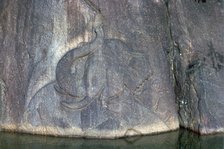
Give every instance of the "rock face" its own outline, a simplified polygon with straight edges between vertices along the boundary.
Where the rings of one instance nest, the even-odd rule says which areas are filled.
[[[202,134],[206,134],[220,132],[224,132],[224,82],[223,78],[224,74],[224,29],[223,31],[224,23],[224,0],[208,1],[205,3],[192,3],[192,1],[185,1],[175,0],[170,2],[169,6],[170,10],[171,31],[172,31],[174,63],[174,75],[176,79],[176,86],[175,90],[179,104],[179,110],[180,122],[182,126],[189,128]]]
[[[222,95],[223,58],[222,53],[224,45],[223,26],[223,6],[221,2],[196,3],[192,1],[187,2],[179,0],[168,1],[156,0],[75,0],[0,0],[0,112],[0,123],[2,129],[32,133],[54,135],[105,138],[112,138],[161,132],[179,129],[178,113],[180,117],[181,125],[203,133],[210,133],[223,131],[224,123],[222,122],[224,101]]]
[[[0,64],[1,92],[1,128],[38,134],[106,138],[112,138],[162,132],[177,129],[179,125],[177,111],[168,60],[167,51],[164,47],[167,43],[167,11],[165,3],[161,1],[135,0],[120,1],[116,0],[96,0],[92,1],[86,0],[67,1],[57,0],[16,0],[1,0],[1,25],[0,30],[1,36],[1,60]]]

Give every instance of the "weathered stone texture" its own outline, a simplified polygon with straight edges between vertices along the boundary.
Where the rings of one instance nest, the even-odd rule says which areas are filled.
[[[223,73],[224,61],[223,54],[224,40],[223,22],[224,9],[222,0],[200,4],[193,1],[175,0],[170,1],[162,0],[62,0],[0,0],[0,108],[1,106],[0,117],[1,128],[10,130],[52,135],[109,138],[155,133],[173,130],[179,128],[178,113],[180,117],[181,125],[203,133],[223,132],[224,121],[223,116]],[[179,114],[177,105],[179,105]]]
[[[0,25],[1,51],[0,73],[1,83],[1,127],[5,129],[42,134],[71,136],[104,137],[111,138],[161,132],[177,129],[179,126],[175,101],[168,62],[167,51],[164,47],[167,43],[167,10],[164,1],[130,0],[119,1],[115,0],[96,0],[92,1],[86,0],[68,1],[56,0],[24,0],[10,1],[2,0]]]
[[[224,29],[223,31],[224,23],[224,1],[222,0],[207,1],[206,3],[194,3],[191,1],[175,0],[170,2],[169,7],[170,8],[171,28],[173,40],[174,69],[174,73],[176,80],[176,93],[179,104],[179,113],[181,125],[185,127],[189,128],[202,134],[206,134],[220,132],[224,132],[224,82],[223,78],[224,74]]]

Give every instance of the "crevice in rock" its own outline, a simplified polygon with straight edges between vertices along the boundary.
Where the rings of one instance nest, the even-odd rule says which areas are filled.
[[[199,114],[199,122],[197,128],[199,132],[201,129],[201,124],[200,124],[202,116],[202,111],[200,106],[201,102],[202,101],[200,96],[193,82],[192,84],[194,92],[195,91],[197,98],[197,106]]]
[[[176,41],[175,43],[172,32],[171,16],[170,7],[170,0],[164,0],[166,8],[167,26],[167,32],[168,36],[169,44],[168,58],[170,67],[170,73],[173,84],[174,91],[175,95],[175,100],[178,107],[178,114],[179,122],[181,127],[185,126],[189,126],[188,124],[190,117],[189,115],[191,115],[191,110],[189,110],[189,101],[188,96],[185,95],[187,91],[190,88],[187,79],[187,77],[183,68],[181,61],[181,50],[179,45]]]
[[[176,102],[178,105],[178,115],[180,120],[181,118],[180,109],[180,105],[181,101],[179,99],[177,94],[180,93],[181,93],[181,85],[177,78],[178,77],[177,74],[176,68],[174,60],[175,56],[175,52],[178,53],[180,53],[180,48],[179,50],[178,45],[175,45],[175,43],[173,39],[172,31],[170,14],[170,10],[169,6],[170,2],[169,0],[164,0],[164,1],[166,8],[166,17],[167,23],[166,21],[168,37],[169,43],[168,57],[170,68],[170,73],[173,84],[173,86],[176,98]]]
[[[173,35],[172,17],[170,4],[171,0],[164,0],[166,8],[167,26],[167,31],[169,44],[169,48],[168,57],[170,65],[170,75],[172,76],[173,86],[175,94],[175,98],[178,109],[178,115],[180,126],[194,131],[198,133],[203,133],[203,131],[207,131],[208,128],[214,128],[210,122],[206,122],[208,118],[212,119],[212,123],[216,125],[215,127],[219,125],[213,117],[211,113],[208,112],[209,110],[205,105],[204,97],[202,97],[202,89],[206,88],[200,85],[198,87],[197,84],[200,84],[201,80],[198,80],[198,77],[202,76],[201,72],[204,66],[204,61],[207,57],[201,57],[198,53],[194,53],[190,46],[189,50],[194,54],[187,55],[185,50],[187,49],[183,48],[184,41],[180,41],[176,42]],[[221,67],[216,60],[215,55],[221,59],[223,59],[217,53],[215,54],[211,43],[209,47],[210,47],[213,52],[209,52],[212,57],[210,66],[211,65],[217,72],[219,67]]]
[[[172,33],[171,23],[170,16],[169,4],[169,0],[164,0],[166,8],[166,19],[167,17],[166,21],[167,19],[166,25],[167,23],[167,29],[169,44],[169,52],[168,50],[169,61],[171,68],[172,73],[170,74],[173,74],[173,68],[174,52],[174,43]]]

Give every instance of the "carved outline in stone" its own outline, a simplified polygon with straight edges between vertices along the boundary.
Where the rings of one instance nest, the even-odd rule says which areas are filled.
[[[104,32],[102,26],[103,26],[102,15],[99,8],[98,8],[94,5],[92,5],[92,2],[88,0],[84,0],[89,7],[92,8],[93,11],[97,13],[95,19],[95,24],[94,28],[96,36],[94,40],[88,43],[83,43],[83,45],[77,48],[73,49],[66,53],[63,57],[58,63],[56,70],[56,78],[58,85],[55,85],[55,90],[60,94],[64,96],[65,96],[66,100],[62,101],[61,100],[61,105],[66,108],[74,110],[78,110],[82,109],[86,107],[93,101],[96,99],[99,99],[103,91],[104,87],[105,86],[101,86],[99,90],[94,97],[89,97],[91,96],[87,95],[83,97],[79,97],[79,96],[73,93],[77,92],[75,91],[76,85],[76,81],[72,75],[69,70],[70,69],[72,64],[79,59],[84,57],[88,57],[95,54],[93,53],[97,50],[102,50],[104,42]],[[149,79],[152,75],[152,73],[151,73],[147,75],[147,77],[140,82],[133,91],[131,90],[129,91],[134,92],[134,96],[137,92],[141,92],[142,88],[143,87],[145,82],[149,80]],[[70,88],[75,89],[72,91],[66,88],[67,83],[66,85],[64,81],[63,80],[65,79],[72,81],[68,84],[72,84],[73,87]],[[132,56],[132,53],[134,58],[136,54],[139,55],[139,54],[143,55],[145,54],[132,52],[131,53]],[[85,86],[86,90],[89,87]],[[123,87],[125,88],[125,84]],[[83,81],[85,82],[84,78]],[[109,40],[111,39],[106,39]]]
[[[83,43],[83,45],[74,49],[73,49],[66,53],[58,63],[56,69],[56,78],[58,85],[59,86],[55,86],[56,91],[59,93],[66,95],[66,99],[73,99],[73,100],[69,102],[65,100],[66,101],[61,101],[61,105],[70,109],[77,110],[82,109],[89,105],[95,98],[99,98],[102,92],[104,87],[101,87],[94,97],[89,97],[89,95],[83,96],[85,97],[79,97],[82,99],[77,101],[76,100],[78,96],[79,95],[75,95],[76,81],[70,71],[70,69],[73,63],[77,60],[83,57],[88,57],[94,53],[94,51],[102,49],[104,37],[103,25],[102,20],[102,15],[99,10],[92,2],[88,0],[84,0],[84,1],[93,11],[97,13],[95,18],[94,31],[96,35],[94,40],[88,43]],[[64,81],[66,78],[70,83],[72,86],[72,91],[71,91],[66,88],[67,84],[66,85]],[[88,87],[87,84],[89,83],[84,83],[85,85],[85,89],[89,88]],[[83,82],[85,82],[85,79],[83,79]]]

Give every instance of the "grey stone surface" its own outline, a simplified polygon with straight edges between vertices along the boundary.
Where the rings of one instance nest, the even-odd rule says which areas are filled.
[[[222,0],[207,1],[206,3],[193,3],[190,1],[173,0],[170,4],[171,28],[173,41],[174,69],[174,73],[176,80],[176,93],[179,104],[179,113],[181,125],[191,129],[202,134],[207,134],[219,132],[224,132],[224,82],[223,78],[224,74],[224,29],[223,31],[224,23],[224,1]]]
[[[92,0],[63,1],[45,0],[21,0],[11,1],[1,0],[0,23],[1,42],[0,77],[6,89],[4,99],[1,93],[1,128],[10,130],[41,134],[88,137],[109,138],[155,133],[177,129],[179,125],[175,101],[167,55],[164,46],[167,36],[167,19],[166,4],[162,1],[132,0],[119,1],[115,0]]]
[[[2,129],[32,133],[53,135],[106,138],[112,138],[161,132],[173,130],[179,127],[178,114],[181,125],[204,134],[219,132],[224,132],[223,109],[224,104],[223,95],[223,75],[224,59],[223,55],[224,39],[223,20],[224,12],[223,1],[211,1],[204,3],[198,3],[194,1],[176,0],[168,1],[164,0],[91,0],[78,0],[74,1],[66,0],[0,0],[0,110],[0,123]]]

